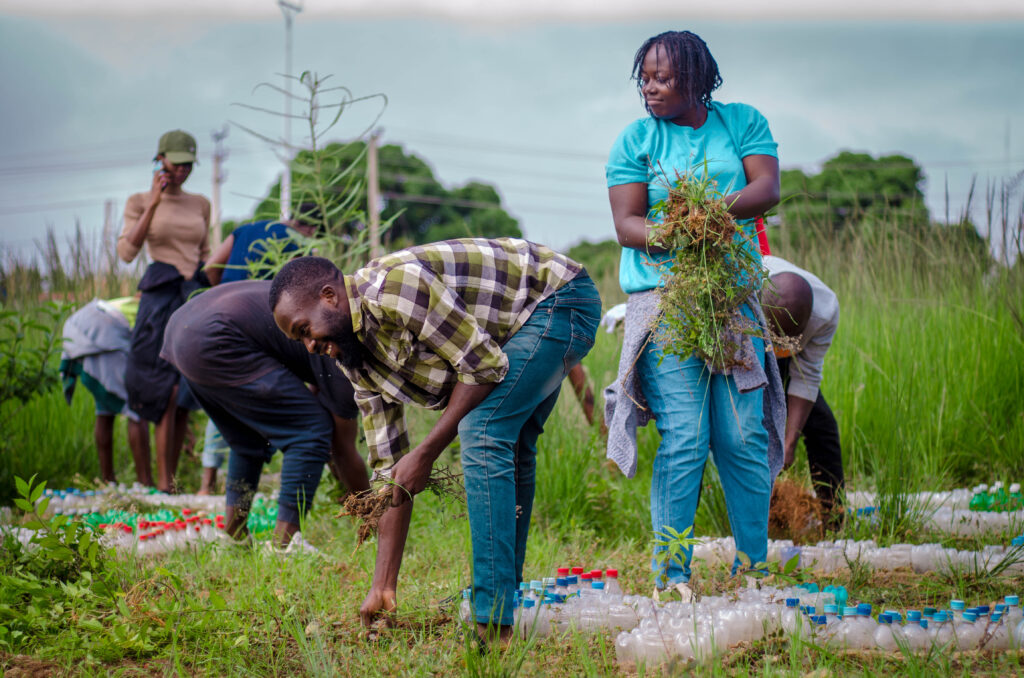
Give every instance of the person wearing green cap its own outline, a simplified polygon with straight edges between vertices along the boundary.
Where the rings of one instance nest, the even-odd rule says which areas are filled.
[[[157,487],[163,491],[173,491],[178,459],[187,426],[188,409],[197,407],[188,396],[187,386],[179,386],[180,374],[171,364],[159,357],[166,323],[172,313],[198,288],[208,286],[202,263],[209,253],[210,202],[203,196],[181,190],[196,161],[197,144],[193,136],[181,130],[173,130],[160,137],[155,158],[156,166],[149,190],[132,195],[126,203],[123,230],[117,242],[118,255],[125,262],[133,261],[144,246],[151,261],[139,284],[141,295],[137,320],[132,335],[131,349],[125,379],[129,408],[145,419],[156,423],[156,441],[158,474]]]

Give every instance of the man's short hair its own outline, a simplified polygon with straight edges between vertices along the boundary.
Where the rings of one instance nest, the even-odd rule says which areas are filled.
[[[287,292],[294,297],[304,301],[310,298],[316,298],[324,285],[337,282],[341,277],[341,272],[330,260],[322,257],[305,256],[292,259],[283,266],[273,279],[270,291],[269,302],[272,313],[276,308],[282,295]]]
[[[771,277],[762,294],[762,306],[769,320],[774,322],[775,327],[782,336],[793,337],[800,335],[805,330],[813,309],[813,291],[810,284],[800,275],[790,272],[782,272]]]

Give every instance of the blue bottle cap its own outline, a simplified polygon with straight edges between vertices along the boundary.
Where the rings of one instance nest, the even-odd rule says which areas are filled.
[[[857,607],[849,606],[845,606],[843,612],[844,617],[857,615]]]
[[[1011,539],[1011,546],[1017,547],[1024,546],[1024,535],[1020,535]]]
[[[887,614],[883,613],[878,616],[878,622],[881,624],[892,624],[892,618]]]
[[[827,616],[827,614],[838,614],[838,606],[833,604],[826,604],[824,607],[824,612]]]
[[[556,586],[561,587],[566,587],[568,583],[566,579],[567,578],[557,578],[556,581]]]
[[[872,611],[872,606],[866,603],[862,603],[857,605],[857,613],[863,615],[870,615]]]
[[[967,622],[975,622],[977,619],[977,614],[969,612],[963,612],[963,620]]]
[[[599,591],[604,589],[605,587],[605,582],[601,581],[593,581],[591,584],[592,589],[599,590]]]
[[[529,599],[525,599],[523,603],[523,607],[527,609],[534,607],[536,605],[536,601],[528,598]]]
[[[950,606],[952,610],[957,611],[963,611],[965,608],[965,601],[955,599],[950,601]]]
[[[927,630],[928,628],[929,623],[927,619],[922,619],[921,621],[920,619],[920,624],[921,628]]]
[[[1000,613],[1004,611],[1005,610],[1007,606],[1003,603],[998,603],[1000,604],[996,604],[994,608],[994,612]]]
[[[575,575],[571,575],[565,579],[567,579],[567,584],[570,585],[574,585],[578,583],[578,577]]]
[[[1005,603],[1009,606],[1014,606],[1019,605],[1019,596],[1015,595],[1009,595],[1004,597]]]
[[[947,616],[945,611],[939,611],[934,614],[933,619],[935,623],[943,622],[947,621]]]
[[[1003,613],[999,612],[993,612],[990,618],[993,623],[998,622],[1001,618]]]
[[[810,618],[811,622],[817,625],[823,625],[827,623],[825,615],[812,615]]]
[[[796,607],[799,603],[799,599],[795,598],[786,598],[785,603],[786,607],[791,607],[789,608]]]

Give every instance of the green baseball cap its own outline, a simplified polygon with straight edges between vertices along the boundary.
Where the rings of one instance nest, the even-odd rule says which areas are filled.
[[[182,130],[173,130],[162,135],[158,144],[157,156],[163,155],[171,164],[196,163],[196,142],[193,136]]]

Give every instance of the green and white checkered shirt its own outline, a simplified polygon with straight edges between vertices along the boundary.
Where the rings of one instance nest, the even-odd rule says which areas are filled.
[[[508,369],[508,360],[500,346],[522,327],[539,303],[584,270],[580,264],[545,247],[518,238],[451,240],[410,248],[380,257],[344,279],[355,334],[370,354],[362,366],[353,369],[343,368],[355,388],[355,398],[362,414],[371,467],[377,472],[389,468],[410,449],[403,407],[410,403],[432,409],[443,409],[456,382],[477,384],[501,382]]]

